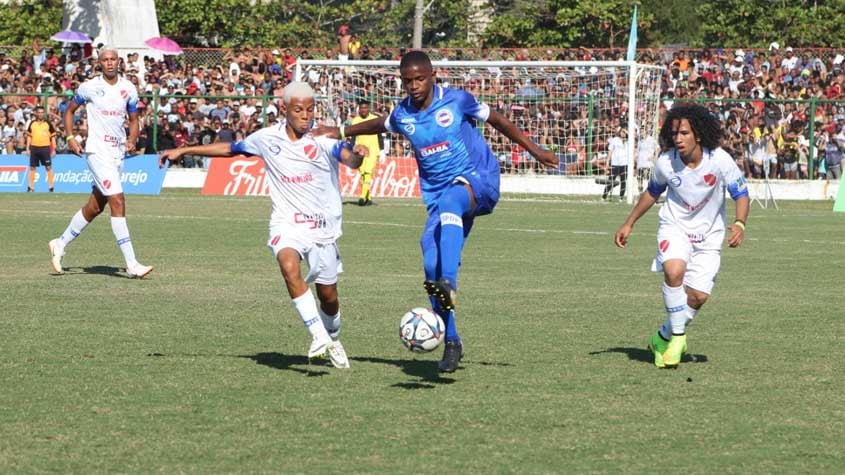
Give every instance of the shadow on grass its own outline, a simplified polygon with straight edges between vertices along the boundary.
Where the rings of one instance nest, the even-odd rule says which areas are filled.
[[[103,275],[124,278],[128,278],[128,274],[124,273],[125,269],[108,266],[91,266],[87,267],[68,267],[64,268],[64,274],[51,274],[56,276],[65,275],[75,275],[84,274]]]
[[[622,353],[627,355],[630,360],[654,364],[654,354],[648,349],[640,348],[618,347],[614,347],[603,350],[590,352],[589,355],[597,355],[607,353]],[[681,361],[685,363],[706,363],[708,360],[707,356],[702,354],[683,354]]]
[[[236,355],[240,358],[247,358],[253,360],[257,364],[270,367],[275,369],[295,371],[310,377],[318,377],[329,374],[327,370],[319,369],[319,361],[316,365],[311,363],[307,357],[303,355],[287,355],[276,352],[266,352],[252,355]],[[295,367],[294,365],[306,367],[304,368]]]
[[[431,389],[439,385],[456,383],[456,379],[442,377],[438,369],[438,361],[409,359],[388,359],[373,357],[353,357],[352,360],[396,366],[406,374],[420,379],[419,380],[393,384],[392,387],[407,389]]]

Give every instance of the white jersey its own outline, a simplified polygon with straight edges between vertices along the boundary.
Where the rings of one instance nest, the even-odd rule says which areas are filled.
[[[654,165],[654,159],[658,152],[659,151],[657,141],[651,136],[647,136],[638,142],[637,157],[637,168],[652,168]]]
[[[344,142],[325,137],[314,137],[310,133],[293,142],[288,136],[285,123],[264,128],[250,135],[242,141],[233,143],[230,151],[261,157],[265,164],[267,178],[270,184],[270,194],[272,202],[271,226],[281,225],[291,234],[283,238],[301,238],[316,243],[328,243],[337,240],[341,235],[342,205],[338,175],[341,149]]]
[[[725,189],[735,201],[748,193],[744,177],[731,156],[720,147],[714,150],[704,149],[701,163],[694,169],[688,168],[674,148],[662,154],[658,158],[649,182],[648,190],[651,195],[656,197],[669,188],[666,200],[659,213],[660,226],[675,226],[688,235],[691,242],[700,243],[715,233],[722,234],[712,242],[718,242],[720,246],[725,230]]]
[[[85,152],[105,157],[118,158],[123,158],[125,154],[126,136],[124,125],[127,113],[137,113],[138,94],[134,85],[120,75],[114,85],[109,84],[103,77],[99,76],[82,83],[78,89],[74,100],[79,106],[86,104],[88,123],[88,137],[86,143]]]
[[[608,150],[611,156],[611,166],[626,166],[628,162],[627,157],[627,141],[623,141],[620,137],[613,136],[608,141]]]

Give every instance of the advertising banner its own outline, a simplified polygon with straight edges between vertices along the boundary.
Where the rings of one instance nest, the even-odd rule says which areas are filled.
[[[269,194],[269,182],[266,176],[266,171],[262,158],[237,156],[232,158],[216,157],[211,161],[202,194],[215,195],[263,196]],[[384,197],[420,197],[418,172],[414,158],[403,158],[387,157],[384,162],[377,165],[371,187],[371,196],[375,198]],[[358,171],[341,165],[340,170],[341,195],[346,196],[357,196],[360,190],[360,175]]]
[[[158,168],[158,155],[136,155],[125,158],[122,177],[124,194],[145,194],[156,195],[160,193],[166,170]],[[61,193],[90,193],[93,182],[93,176],[88,168],[84,158],[70,154],[59,154],[52,158],[52,166],[54,174],[54,191]],[[2,155],[0,159],[0,192],[26,192],[28,187],[29,157],[25,155]],[[46,169],[40,165],[36,170],[35,192],[48,192]]]

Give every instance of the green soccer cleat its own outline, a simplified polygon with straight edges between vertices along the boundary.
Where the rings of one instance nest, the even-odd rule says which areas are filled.
[[[663,364],[667,367],[677,367],[681,360],[682,355],[686,352],[687,348],[686,335],[673,335],[666,348],[663,354]]]
[[[663,360],[663,355],[669,343],[661,337],[658,330],[652,337],[648,345],[648,349],[652,351],[654,355],[654,365],[660,368],[666,367]]]

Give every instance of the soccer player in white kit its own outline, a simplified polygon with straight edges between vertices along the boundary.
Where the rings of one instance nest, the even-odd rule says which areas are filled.
[[[103,74],[81,84],[63,117],[70,152],[82,156],[82,148],[73,133],[74,112],[85,103],[89,127],[84,156],[95,181],[88,202],[73,216],[69,225],[60,237],[50,241],[51,263],[55,273],[63,273],[62,260],[66,248],[104,208],[107,203],[111,211],[111,224],[114,236],[126,262],[126,273],[133,278],[143,278],[154,269],[139,263],[136,259],[125,216],[125,200],[121,180],[124,157],[134,152],[139,132],[138,94],[134,84],[118,74],[118,56],[116,50],[107,48],[100,52],[98,62]],[[128,113],[129,131],[128,138],[123,125]]]
[[[285,89],[283,99],[285,106],[285,122],[254,132],[241,142],[224,142],[166,150],[160,156],[161,166],[167,161],[178,161],[183,154],[215,156],[251,155],[261,157],[266,167],[272,203],[268,244],[278,263],[294,306],[312,337],[308,358],[328,356],[336,368],[349,368],[349,362],[339,337],[341,323],[337,287],[338,274],[343,271],[341,258],[336,242],[341,235],[342,204],[339,183],[339,162],[357,169],[369,151],[364,145],[351,146],[348,142],[310,135],[310,129],[314,120],[315,99],[313,89],[305,82],[292,82]],[[307,261],[308,273],[304,278],[301,273],[300,262]],[[320,303],[319,309],[310,287],[314,282]]]
[[[657,238],[658,250],[652,266],[652,271],[665,273],[662,291],[667,316],[662,326],[649,342],[657,367],[676,367],[687,349],[686,328],[711,294],[719,270],[721,249],[725,234],[725,189],[735,202],[736,216],[728,241],[729,247],[738,247],[743,241],[749,209],[749,198],[744,176],[728,153],[719,146],[722,132],[719,120],[698,104],[675,104],[668,113],[660,132],[660,143],[665,151],[658,158],[646,191],[615,235],[615,244],[623,249],[637,220],[653,206],[661,194],[668,189],[666,200],[660,210]]]

